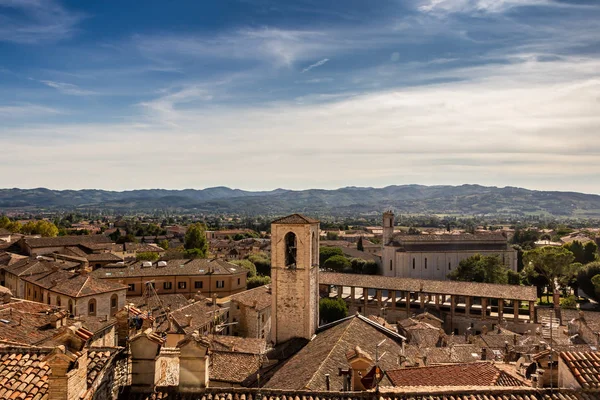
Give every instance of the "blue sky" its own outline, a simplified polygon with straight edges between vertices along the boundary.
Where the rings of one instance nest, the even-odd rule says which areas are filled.
[[[0,149],[0,187],[98,188],[119,190],[141,188],[200,188],[221,185],[246,189],[327,188],[415,183],[428,184],[478,184],[600,193],[600,3],[596,0],[486,0],[356,1],[296,0],[146,1],[142,2],[96,1],[0,0]]]

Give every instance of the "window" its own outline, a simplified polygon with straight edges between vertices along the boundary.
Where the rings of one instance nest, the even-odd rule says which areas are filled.
[[[241,283],[241,281],[239,277],[237,280],[237,285],[240,285]]]
[[[49,294],[47,296],[47,304],[50,305],[51,303],[51,298]]]
[[[186,282],[178,282],[178,288],[181,289],[186,289]]]
[[[428,261],[426,257],[424,260],[424,268],[427,269]]]
[[[163,288],[166,290],[170,290],[172,287],[172,282],[163,282]]]
[[[101,266],[101,264],[100,263],[96,263],[95,266],[96,268],[100,268]]]
[[[284,240],[285,246],[285,266],[289,268],[296,268],[297,244],[296,235],[292,232],[288,232],[285,236]]]
[[[117,296],[115,295],[113,295],[111,299],[111,307],[117,307]]]
[[[135,291],[135,284],[128,284],[128,291]]]
[[[412,269],[415,269],[416,265],[416,260],[417,259],[413,258],[412,263]]]
[[[118,307],[118,296],[115,294],[114,293],[111,297],[111,308],[110,313],[112,317],[117,311]]]
[[[389,270],[392,271],[393,267],[393,262],[394,261],[390,260],[389,265]]]
[[[203,282],[201,281],[195,281],[194,285],[195,289],[202,289],[203,287]]]
[[[449,262],[448,265],[448,270],[451,270],[451,262]]]
[[[220,280],[222,281],[216,281],[216,287],[219,288],[224,288],[224,280]]]
[[[91,299],[88,303],[88,315],[93,316],[95,316],[96,312],[96,301],[95,299]]]
[[[56,305],[60,307],[61,305],[61,300],[60,296],[57,296]]]

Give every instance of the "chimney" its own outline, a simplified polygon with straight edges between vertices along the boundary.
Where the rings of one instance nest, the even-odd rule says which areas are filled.
[[[487,361],[487,350],[486,348],[482,348],[481,351],[481,360],[485,361],[486,359]]]
[[[187,327],[191,326],[192,322],[192,315],[188,315],[190,314],[186,315],[185,314],[185,319],[186,325]]]
[[[74,355],[66,350],[64,345],[59,345],[44,359],[50,368],[51,373],[48,382],[48,400],[67,400],[78,399],[82,397],[87,389],[86,381],[87,377],[87,369],[88,365],[87,352],[85,349],[79,356]]]

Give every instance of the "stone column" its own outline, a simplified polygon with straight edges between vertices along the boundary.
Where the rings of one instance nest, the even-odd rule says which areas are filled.
[[[355,287],[351,286],[353,287],[350,287],[350,292],[351,304],[354,304],[355,300]]]
[[[529,301],[529,313],[530,323],[535,323],[535,302],[533,301]]]
[[[368,288],[363,288],[363,298],[364,308],[363,313],[365,316],[367,312],[368,298]]]
[[[435,305],[437,310],[440,310],[440,295],[436,294],[435,297]]]
[[[337,298],[340,299],[342,298],[343,290],[343,285],[342,287],[341,285],[337,287]]]
[[[419,296],[420,308],[423,309],[425,308],[425,293],[421,292],[420,292]]]
[[[394,311],[396,307],[396,291],[394,290],[391,291],[392,308]]]
[[[412,292],[409,291],[405,292],[406,300],[406,305],[407,317],[410,317],[410,307],[411,297],[411,293]]]
[[[517,322],[519,321],[519,305],[520,301],[518,300],[513,300],[513,307],[514,321]]]
[[[456,296],[455,295],[451,295],[450,298],[450,306],[451,316],[454,317],[455,313],[456,300]]]
[[[472,298],[469,296],[465,296],[465,315],[468,317],[470,317],[470,313],[472,301]]]
[[[504,299],[498,299],[498,320],[501,321],[502,321],[503,317]]]
[[[487,316],[487,311],[488,299],[484,297],[482,297],[481,300],[481,319],[485,319]]]
[[[378,307],[381,307],[382,299],[382,291],[379,289],[377,289],[376,292],[377,303]]]

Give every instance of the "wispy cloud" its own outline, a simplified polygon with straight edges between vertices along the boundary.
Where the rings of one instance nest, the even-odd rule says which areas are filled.
[[[302,71],[302,73],[304,73],[310,71],[310,70],[321,66],[328,62],[330,60],[327,58],[325,58],[321,60],[304,68]]]
[[[18,103],[16,104],[4,105],[0,105],[0,115],[7,118],[11,118],[32,117],[62,114],[63,112],[58,109],[41,105],[32,104],[28,103]]]
[[[77,26],[84,17],[82,14],[69,11],[53,0],[0,0],[0,41],[13,42],[23,44],[34,44],[44,42],[50,42],[69,38],[75,31]]]
[[[545,6],[569,8],[589,8],[593,7],[592,5],[564,2],[553,0],[424,0],[418,8],[422,12],[465,13],[501,13],[517,7],[534,6]]]
[[[60,82],[45,80],[41,80],[40,82],[52,88],[56,89],[63,94],[79,96],[84,96],[98,94],[94,91],[86,90],[81,88],[76,85],[68,83]]]

